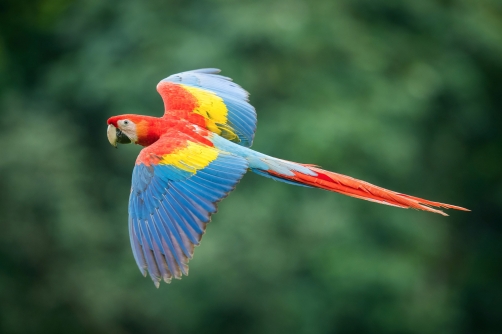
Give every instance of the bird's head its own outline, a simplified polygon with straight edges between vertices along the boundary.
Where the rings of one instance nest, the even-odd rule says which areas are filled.
[[[109,141],[112,146],[117,147],[117,144],[127,144],[132,143],[144,146],[150,145],[158,139],[162,133],[162,120],[154,117],[140,115],[126,114],[124,115],[114,116],[108,119],[107,124],[108,122],[107,136]]]
[[[108,123],[107,136],[109,141],[112,146],[117,147],[117,144],[121,144],[138,143],[138,131],[142,124],[140,124],[142,120],[135,115],[121,115],[109,118],[107,122]]]

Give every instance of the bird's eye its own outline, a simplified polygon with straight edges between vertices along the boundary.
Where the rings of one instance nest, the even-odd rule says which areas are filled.
[[[129,121],[128,120],[124,120],[123,124],[126,125],[130,124],[129,123]]]

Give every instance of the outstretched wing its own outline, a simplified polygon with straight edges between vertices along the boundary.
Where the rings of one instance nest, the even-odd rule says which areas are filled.
[[[252,146],[257,120],[255,109],[248,101],[249,93],[237,84],[233,83],[231,79],[217,74],[220,69],[199,69],[175,74],[161,80],[157,86],[157,90],[162,97],[165,107],[165,118],[174,116],[186,119],[199,125],[203,125],[209,130],[227,139],[248,147]]]
[[[131,244],[136,262],[144,277],[148,272],[157,288],[162,279],[168,284],[172,278],[180,278],[188,273],[188,262],[193,256],[194,246],[198,245],[212,214],[217,210],[216,203],[228,195],[235,187],[247,170],[248,165],[246,159],[219,150],[212,146],[211,142],[203,143],[183,134],[172,131],[162,137],[154,144],[143,149],[138,157],[133,171],[131,192],[129,203],[129,229]]]

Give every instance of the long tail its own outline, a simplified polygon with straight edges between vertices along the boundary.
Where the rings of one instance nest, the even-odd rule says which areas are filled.
[[[466,208],[428,200],[400,193],[376,186],[367,182],[344,175],[324,170],[314,165],[300,164],[274,158],[268,157],[259,157],[260,162],[264,162],[268,168],[251,168],[256,173],[280,181],[290,183],[324,189],[329,191],[336,192],[349,196],[388,205],[404,208],[410,208],[432,212],[447,216],[444,212],[433,207],[466,211],[471,211]],[[264,167],[261,163],[256,167]]]
[[[446,216],[448,215],[442,211],[433,207],[466,211],[470,210],[457,206],[431,201],[392,191],[376,186],[364,181],[340,174],[324,170],[314,165],[296,163],[271,157],[258,152],[246,147],[240,146],[214,134],[211,137],[212,142],[220,149],[243,157],[248,160],[249,168],[254,172],[260,175],[284,182],[297,185],[319,188],[353,197],[388,205],[404,208],[412,208],[436,213]]]

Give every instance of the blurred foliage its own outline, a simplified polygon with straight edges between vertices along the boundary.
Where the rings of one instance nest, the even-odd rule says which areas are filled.
[[[502,3],[497,0],[404,0],[351,0],[195,1],[3,0],[0,4],[0,114],[2,153],[0,160],[1,217],[0,250],[0,333],[198,333],[502,333],[502,130]],[[383,206],[321,191],[282,184],[248,174],[233,194],[223,201],[190,265],[191,275],[157,290],[136,268],[128,240],[127,209],[131,170],[139,148],[132,145],[113,150],[105,136],[107,117],[124,113],[162,115],[162,103],[154,88],[158,81],[173,73],[201,67],[218,67],[253,94],[250,101],[257,107],[259,122],[254,149],[282,158],[315,164],[395,190],[472,209],[472,213],[450,212],[450,217]]]

